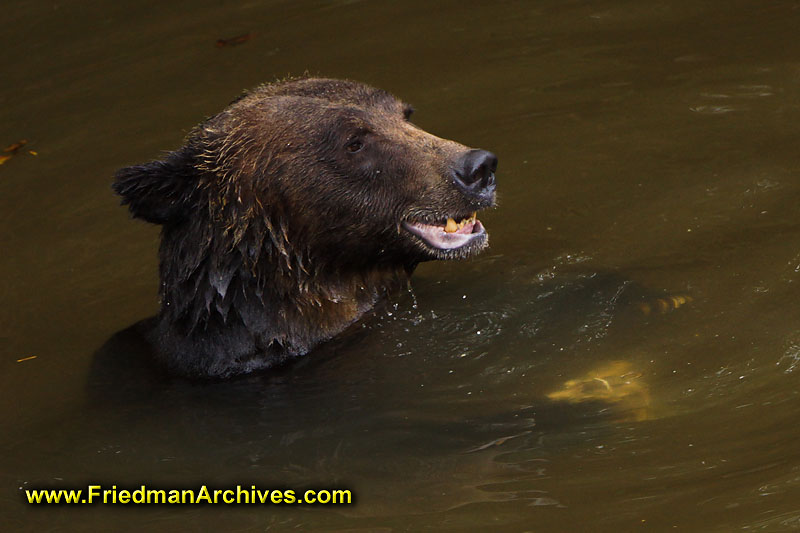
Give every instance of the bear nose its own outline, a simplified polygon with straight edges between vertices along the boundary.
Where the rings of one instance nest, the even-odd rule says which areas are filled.
[[[468,151],[459,158],[455,166],[455,174],[458,181],[467,189],[474,192],[479,193],[492,192],[496,186],[495,172],[497,168],[498,160],[494,154],[488,151],[484,150],[473,149]]]

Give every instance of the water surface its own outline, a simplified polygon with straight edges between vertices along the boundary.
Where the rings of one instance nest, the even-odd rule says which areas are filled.
[[[0,87],[0,144],[30,142],[0,168],[2,311],[0,338],[3,429],[0,445],[0,515],[8,530],[168,530],[205,527],[247,531],[552,531],[591,530],[786,531],[800,529],[800,401],[797,384],[800,367],[800,161],[796,147],[800,141],[800,5],[796,2],[599,1],[591,2],[284,2],[100,3],[22,2],[3,8],[3,72]],[[347,335],[285,370],[212,385],[162,380],[135,362],[144,349],[126,328],[157,311],[157,229],[130,219],[108,187],[114,170],[178,147],[189,127],[220,110],[245,87],[303,72],[364,80],[415,104],[415,121],[430,132],[494,151],[500,157],[500,208],[482,217],[491,235],[491,249],[472,262],[424,264],[415,274],[413,294],[400,294]],[[257,483],[262,486],[351,488],[358,502],[351,507],[80,507],[30,507],[23,503],[20,486],[80,486],[90,481],[123,486]],[[573,379],[591,399],[577,403],[547,397]],[[252,37],[240,46],[216,48],[215,40],[249,33]],[[685,297],[685,304],[658,311],[672,297]]]

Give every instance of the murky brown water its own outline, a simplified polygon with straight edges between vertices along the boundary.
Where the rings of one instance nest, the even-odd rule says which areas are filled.
[[[247,531],[664,531],[800,530],[800,304],[800,49],[799,2],[622,1],[547,2],[300,2],[84,3],[22,2],[3,7],[3,63],[0,88],[0,144],[31,141],[0,168],[2,275],[0,505],[4,530],[164,530],[208,528]],[[414,295],[401,295],[352,336],[330,344],[286,371],[212,385],[163,383],[128,365],[143,348],[121,330],[157,311],[156,229],[130,220],[108,187],[114,169],[177,147],[188,128],[221,108],[245,87],[303,71],[356,79],[388,89],[416,105],[415,122],[432,132],[495,151],[500,157],[501,208],[483,218],[492,236],[491,251],[470,263],[425,264],[414,278]],[[80,486],[88,481],[124,486],[247,483],[288,487],[349,486],[358,498],[354,507],[48,508],[24,505],[20,486]],[[215,40],[250,32],[253,37],[243,45],[218,49]],[[672,295],[692,300],[663,315],[656,309]]]

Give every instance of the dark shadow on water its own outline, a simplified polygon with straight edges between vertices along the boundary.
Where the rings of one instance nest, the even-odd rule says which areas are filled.
[[[93,356],[87,383],[89,402],[103,404],[121,402],[135,402],[150,398],[169,385],[171,379],[157,364],[152,348],[146,337],[148,331],[154,322],[152,318],[144,320],[116,333],[103,344]]]

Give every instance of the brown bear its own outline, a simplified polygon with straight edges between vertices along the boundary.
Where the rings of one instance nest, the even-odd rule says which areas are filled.
[[[161,309],[150,337],[160,358],[171,370],[188,376],[223,377],[264,369],[302,355],[356,321],[389,292],[405,285],[417,264],[430,259],[465,259],[487,246],[487,233],[475,213],[495,204],[497,158],[490,152],[472,149],[427,133],[409,122],[412,108],[386,92],[357,82],[302,77],[264,85],[244,95],[191,131],[184,145],[161,160],[118,170],[113,187],[134,216],[162,226],[160,251]]]

